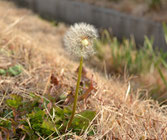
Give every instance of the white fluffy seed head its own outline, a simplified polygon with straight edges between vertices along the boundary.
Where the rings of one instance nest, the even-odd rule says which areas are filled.
[[[64,37],[64,45],[68,52],[69,52],[73,55],[79,57],[83,56],[85,58],[89,56],[94,54],[95,53],[93,45],[94,45],[94,40],[98,37],[98,33],[96,29],[93,25],[91,25],[84,23],[77,23],[70,27],[70,28],[66,33]]]

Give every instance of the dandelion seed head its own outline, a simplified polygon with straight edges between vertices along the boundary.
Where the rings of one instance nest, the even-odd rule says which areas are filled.
[[[83,56],[85,58],[95,53],[94,46],[93,47],[94,41],[98,36],[98,34],[96,28],[92,25],[84,23],[77,23],[70,27],[70,28],[67,32],[64,37],[64,45],[67,50],[67,51],[76,56],[79,57]]]

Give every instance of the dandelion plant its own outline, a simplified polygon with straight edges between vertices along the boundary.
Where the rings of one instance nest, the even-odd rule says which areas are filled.
[[[83,59],[88,57],[89,56],[94,54],[95,53],[93,45],[94,44],[94,40],[98,37],[98,34],[96,29],[94,26],[84,23],[77,23],[70,27],[70,28],[67,32],[64,37],[64,43],[66,50],[76,57],[80,58],[80,62],[78,74],[78,78],[75,92],[75,96],[74,98],[72,114],[67,126],[67,129],[71,126],[72,122],[73,121],[76,110],[77,105],[78,95],[82,73]]]

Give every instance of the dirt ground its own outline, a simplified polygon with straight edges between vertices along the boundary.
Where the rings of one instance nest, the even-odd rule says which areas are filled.
[[[42,19],[37,15],[26,9],[18,8],[14,4],[0,0],[0,50],[11,50],[15,53],[11,55],[1,52],[0,61],[0,67],[7,67],[16,63],[22,64],[24,67],[24,73],[17,77],[0,76],[0,104],[2,109],[4,104],[1,104],[4,97],[11,93],[16,93],[21,95],[27,99],[29,92],[40,94],[48,93],[46,91],[49,77],[51,73],[55,74],[62,83],[68,85],[66,90],[71,86],[75,87],[76,79],[76,74],[75,72],[78,66],[78,62],[73,59],[64,51],[62,42],[63,36],[68,27],[66,24],[61,23],[57,26],[54,26],[50,23]],[[160,107],[158,103],[148,99],[141,100],[139,98],[141,90],[135,91],[137,92],[130,91],[130,86],[128,82],[122,81],[112,78],[108,78],[104,77],[104,74],[98,72],[93,68],[85,67],[87,70],[87,75],[91,78],[93,74],[93,80],[97,83],[96,87],[97,91],[92,93],[86,104],[82,102],[79,103],[78,111],[87,108],[95,109],[97,113],[96,119],[96,124],[97,131],[95,135],[90,138],[101,140],[105,135],[106,139],[116,138],[124,140],[131,139],[165,139],[167,136],[167,112],[165,107]],[[80,138],[87,139],[87,135],[84,135]]]
[[[132,15],[139,17],[143,17],[149,19],[160,22],[167,22],[167,1],[165,0],[161,0],[161,6],[157,5],[156,6],[155,8],[150,8],[149,3],[151,1],[145,0],[75,0],[77,1],[81,1],[86,2],[103,7],[112,8],[124,13]]]

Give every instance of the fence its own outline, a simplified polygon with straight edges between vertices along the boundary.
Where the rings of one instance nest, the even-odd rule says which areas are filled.
[[[93,24],[97,27],[102,28],[112,28],[112,33],[120,39],[124,37],[128,37],[128,38],[132,35],[134,36],[136,43],[142,45],[144,41],[144,36],[148,36],[149,38],[153,37],[154,39],[154,46],[157,47],[157,46],[163,50],[167,50],[167,45],[165,41],[164,32],[161,23],[156,22],[152,21],[142,18],[138,18],[134,16],[130,16],[111,9],[100,7],[86,3],[78,2],[80,1],[68,0],[14,0],[20,3],[23,3],[27,5],[36,12],[43,16],[51,18],[56,20],[63,21],[69,23],[82,22],[86,22],[92,24]]]

